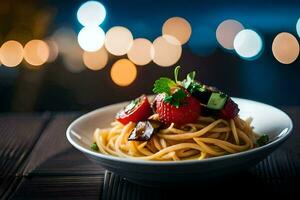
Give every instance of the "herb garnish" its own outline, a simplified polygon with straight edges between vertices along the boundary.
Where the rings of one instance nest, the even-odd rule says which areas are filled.
[[[91,149],[97,151],[99,150],[98,146],[97,146],[96,142],[95,142],[91,144]]]
[[[258,141],[256,141],[259,146],[262,146],[268,143],[269,139],[269,136],[265,134],[261,136],[260,135],[259,139],[256,140]]]
[[[186,96],[187,98],[187,94],[181,86],[180,88],[180,83],[178,80],[178,73],[180,69],[180,66],[177,66],[174,71],[174,73],[175,81],[165,77],[163,77],[155,81],[154,85],[153,92],[157,94],[162,93],[166,94],[165,95],[164,101],[169,103],[178,108],[183,103],[182,101]]]
[[[135,99],[130,102],[131,103],[127,105],[124,110],[126,112],[124,113],[130,112],[134,107],[135,109],[135,106],[139,103],[140,99],[138,98]]]

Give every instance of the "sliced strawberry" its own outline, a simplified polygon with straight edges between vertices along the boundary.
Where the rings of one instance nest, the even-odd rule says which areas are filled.
[[[221,118],[226,119],[232,119],[236,117],[238,115],[239,111],[238,105],[230,98],[228,98],[223,108],[220,112],[220,114],[219,114]]]
[[[159,116],[159,120],[165,124],[170,125],[168,124],[174,123],[178,125],[183,125],[183,124],[195,122],[198,118],[200,114],[201,107],[199,101],[195,98],[189,95],[183,99],[181,104],[179,107],[175,107],[175,106],[169,103],[165,102],[165,94],[160,94],[155,97],[156,104],[155,102],[156,111]]]

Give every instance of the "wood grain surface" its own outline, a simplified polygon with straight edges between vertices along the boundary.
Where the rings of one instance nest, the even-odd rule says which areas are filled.
[[[150,188],[133,184],[123,178],[104,170],[101,166],[95,165],[67,142],[65,135],[66,128],[80,113],[55,113],[33,114],[0,114],[0,195],[1,199],[119,199],[128,199],[132,200],[139,199],[187,199],[200,192],[213,193],[215,197],[232,194],[233,189],[247,193],[247,197],[256,197],[261,194],[256,191],[262,190],[266,195],[273,194],[300,195],[299,185],[300,171],[300,107],[287,107],[283,108],[292,118],[294,125],[293,133],[286,143],[267,158],[250,170],[240,173],[226,180],[215,180],[210,184],[204,183],[193,187],[181,186],[174,188]],[[217,186],[218,192],[214,191]]]

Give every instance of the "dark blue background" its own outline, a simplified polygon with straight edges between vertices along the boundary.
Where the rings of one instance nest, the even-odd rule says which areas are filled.
[[[198,71],[197,75],[201,81],[214,85],[233,96],[252,99],[275,105],[300,105],[300,73],[299,58],[293,63],[289,65],[280,64],[273,56],[271,48],[274,37],[281,32],[290,32],[299,39],[296,32],[296,23],[300,15],[300,1],[215,1],[184,1],[174,0],[154,1],[146,0],[142,1],[134,0],[119,1],[113,0],[101,1],[107,9],[107,15],[102,27],[106,32],[112,26],[119,25],[128,27],[132,32],[134,37],[145,37],[152,41],[161,34],[161,28],[164,21],[173,16],[180,16],[186,18],[192,25],[193,33],[190,42],[184,45],[182,57],[177,64],[183,66],[182,75],[192,70]],[[113,57],[105,69],[95,72],[87,70],[78,74],[73,74],[64,68],[60,58],[54,64],[49,64],[42,69],[37,71],[19,68],[11,69],[0,67],[0,111],[33,111],[56,110],[88,110],[116,102],[131,99],[143,93],[151,93],[153,82],[160,76],[172,76],[174,68],[163,68],[151,63],[146,66],[138,67],[138,76],[134,83],[127,87],[118,87],[111,80],[109,74],[110,67],[117,58]],[[223,50],[217,43],[215,37],[215,31],[219,23],[227,19],[235,19],[239,21],[247,28],[252,28],[260,34],[264,42],[264,50],[259,58],[251,61],[243,60],[234,53]],[[56,9],[56,15],[48,30],[50,36],[56,28],[63,26],[71,26],[77,33],[82,27],[77,21],[76,16],[77,8],[85,1],[73,1],[50,0],[46,1],[37,1],[36,4],[41,7],[50,6]],[[28,92],[21,95],[15,95],[21,84]],[[30,93],[33,84],[39,84],[37,91]],[[193,48],[197,42],[203,44],[203,48]],[[32,79],[40,81],[28,81]]]

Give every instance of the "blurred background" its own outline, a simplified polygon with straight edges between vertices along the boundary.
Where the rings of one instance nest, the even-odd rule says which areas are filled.
[[[267,1],[250,0],[230,1],[213,0],[209,1],[157,0],[128,0],[124,1],[112,0],[91,1],[31,0],[1,0],[0,5],[0,112],[16,112],[84,110],[91,110],[106,105],[134,98],[143,93],[150,94],[155,80],[161,76],[173,76],[173,68],[178,65],[182,66],[181,77],[193,70],[197,71],[197,78],[202,82],[213,85],[233,96],[256,100],[277,106],[284,105],[300,105],[300,68],[299,64],[300,8],[300,1],[277,0]]]

